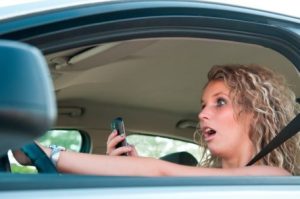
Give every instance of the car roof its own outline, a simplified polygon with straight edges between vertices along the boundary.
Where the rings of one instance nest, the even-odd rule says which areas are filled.
[[[125,1],[127,0],[58,0],[54,1],[50,0],[45,0],[41,1],[35,0],[17,0],[19,1],[3,2],[0,3],[0,19],[7,19],[35,13],[47,12],[49,11],[62,9],[76,6],[87,5],[91,5],[95,3],[118,2]],[[276,1],[272,2],[272,6],[270,6],[270,3],[263,1],[257,1],[245,0],[241,1],[237,0],[188,0],[190,1],[210,3],[227,5],[235,6],[260,10],[266,12],[275,13],[292,17],[300,18],[300,15],[298,11],[296,2],[292,0],[283,1]],[[186,2],[185,0],[181,2]]]

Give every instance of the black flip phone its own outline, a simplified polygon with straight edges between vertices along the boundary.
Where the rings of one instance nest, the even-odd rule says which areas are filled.
[[[115,118],[112,122],[111,125],[112,130],[116,129],[119,136],[120,135],[126,136],[124,122],[122,118],[120,117]],[[116,145],[116,148],[124,146],[127,146],[127,142],[125,138],[124,140]],[[126,154],[121,154],[124,155],[128,155]]]

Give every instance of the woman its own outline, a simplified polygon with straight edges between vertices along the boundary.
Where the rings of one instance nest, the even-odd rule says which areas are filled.
[[[151,158],[137,157],[134,147],[128,146],[115,149],[115,145],[125,138],[117,136],[115,131],[108,137],[107,152],[112,156],[83,154],[68,152],[62,152],[57,164],[58,171],[65,172],[87,174],[114,175],[167,176],[242,175],[286,175],[297,174],[299,170],[296,163],[296,155],[299,151],[299,136],[295,136],[273,151],[255,165],[246,167],[249,160],[281,130],[299,111],[293,92],[287,86],[283,77],[265,68],[259,66],[229,65],[213,66],[208,75],[208,82],[205,87],[201,101],[202,109],[198,115],[200,126],[199,130],[200,144],[210,151],[210,156],[203,156],[203,164],[198,167],[184,166]],[[125,152],[129,152],[131,157],[117,156]],[[50,155],[50,150],[45,148],[46,153]]]

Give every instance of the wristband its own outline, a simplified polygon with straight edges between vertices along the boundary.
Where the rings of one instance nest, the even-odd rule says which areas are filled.
[[[62,151],[66,151],[66,149],[64,147],[55,145],[50,145],[49,148],[51,149],[50,158],[51,161],[56,168],[57,164],[57,163],[59,159],[60,153]]]

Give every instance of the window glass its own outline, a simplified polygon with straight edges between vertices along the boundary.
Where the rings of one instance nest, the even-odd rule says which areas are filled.
[[[71,150],[78,152],[80,151],[82,144],[82,138],[81,133],[77,130],[49,130],[45,135],[38,139],[38,142],[45,146],[49,146],[49,145],[53,144],[65,147],[66,149]]]
[[[181,140],[173,139],[164,137],[156,136],[143,135],[137,134],[131,134],[133,135],[128,135],[126,139],[129,144],[133,144],[136,148],[140,156],[159,158],[168,154],[176,152],[185,151],[191,153],[198,161],[199,163],[202,153],[203,153],[203,149],[196,144]]]

